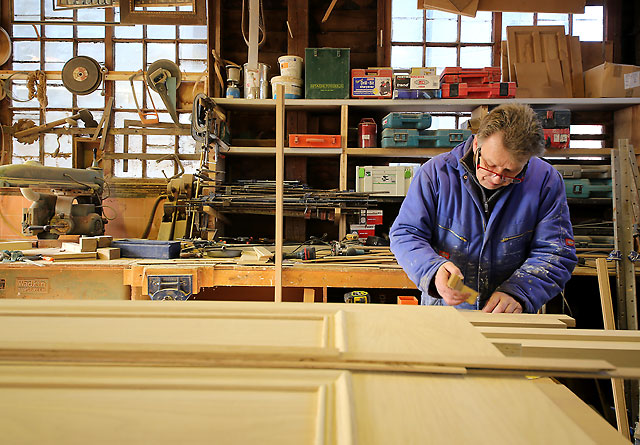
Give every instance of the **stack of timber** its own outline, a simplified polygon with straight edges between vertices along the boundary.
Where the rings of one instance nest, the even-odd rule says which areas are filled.
[[[626,443],[617,431],[563,387],[545,379],[532,381],[524,375],[565,375],[602,378],[622,375],[616,367],[601,359],[546,359],[504,356],[462,313],[447,307],[237,302],[50,301],[0,300],[0,422],[5,440],[10,443],[41,442],[80,443],[144,443],[209,442],[215,436],[222,443],[506,443]],[[460,428],[460,417],[448,414],[465,408],[464,428]],[[494,423],[475,413],[488,413],[501,420]],[[495,321],[502,314],[488,314]]]
[[[368,194],[334,190],[324,190],[312,189],[297,181],[285,181],[283,204],[285,216],[296,216],[311,219],[334,220],[337,208],[341,214],[357,214],[362,210],[376,207],[378,202]],[[269,214],[275,213],[276,195],[276,185],[274,181],[240,181],[233,184],[208,187],[207,190],[215,189],[208,194],[187,201],[187,206],[202,210],[206,205],[222,213]]]

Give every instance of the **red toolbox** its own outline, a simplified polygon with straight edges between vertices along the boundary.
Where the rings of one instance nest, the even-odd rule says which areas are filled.
[[[389,68],[372,68],[368,69],[351,69],[351,96],[354,98],[392,98],[392,91],[393,69]]]
[[[289,134],[289,147],[314,148],[341,148],[341,135],[308,134]]]
[[[555,128],[553,129],[543,129],[545,144],[546,148],[564,149],[569,147],[570,137],[570,128]]]
[[[469,85],[466,83],[447,83],[441,84],[442,98],[511,98],[515,97],[516,91],[516,82],[496,82],[482,85]]]
[[[440,83],[466,83],[469,85],[473,85],[484,84],[494,82],[500,82],[501,78],[501,70],[499,67],[473,68],[447,67],[442,71],[440,78]]]

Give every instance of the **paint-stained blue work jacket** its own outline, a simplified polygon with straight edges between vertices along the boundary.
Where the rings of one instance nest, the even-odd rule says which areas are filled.
[[[463,309],[482,309],[494,291],[501,291],[511,295],[521,303],[524,312],[536,312],[542,305],[562,291],[577,262],[563,179],[559,172],[546,162],[536,157],[531,158],[522,183],[509,184],[497,197],[487,220],[484,210],[484,201],[472,183],[473,178],[460,159],[471,148],[473,136],[449,152],[436,156],[420,167],[410,186],[399,213],[390,230],[391,250],[406,273],[422,292],[422,305],[447,305],[438,294],[432,281],[439,267],[447,261],[453,262],[464,275],[464,284],[480,292],[474,306],[464,302],[456,307]]]

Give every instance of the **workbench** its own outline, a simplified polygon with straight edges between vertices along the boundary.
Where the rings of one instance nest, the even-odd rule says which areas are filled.
[[[0,298],[56,299],[129,300],[149,299],[147,285],[149,276],[170,275],[192,275],[192,292],[196,299],[233,300],[239,299],[238,295],[258,301],[269,301],[273,299],[274,265],[238,265],[206,259],[188,260],[159,260],[119,259],[115,260],[84,260],[41,263],[42,267],[32,263],[0,263]],[[327,302],[328,288],[403,289],[415,291],[416,287],[400,267],[362,266],[328,263],[318,264],[284,264],[283,269],[283,292],[285,301],[304,301]],[[573,276],[597,276],[594,268],[576,267]],[[239,288],[252,288],[251,292],[236,292]],[[610,269],[610,276],[615,274],[614,269]]]

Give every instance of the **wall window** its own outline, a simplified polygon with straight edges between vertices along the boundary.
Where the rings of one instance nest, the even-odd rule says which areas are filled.
[[[129,73],[144,69],[157,59],[168,59],[177,63],[182,72],[203,73],[207,64],[207,26],[173,26],[163,25],[105,26],[104,22],[119,22],[119,12],[111,8],[62,9],[53,7],[54,2],[50,0],[13,0],[13,70],[33,72],[37,70],[60,72],[67,61],[73,57],[82,55],[91,57],[111,71]],[[113,171],[115,176],[137,178],[162,178],[174,175],[178,170],[173,160],[157,161],[144,159],[144,153],[171,154],[195,154],[195,144],[191,136],[132,136],[127,139],[120,135],[115,135],[114,153],[140,153],[142,159],[114,159]],[[67,117],[83,107],[91,111],[98,123],[107,104],[102,86],[91,94],[82,96],[71,94],[63,85],[61,80],[46,79],[48,105],[44,111],[36,98],[27,102],[11,101],[13,120],[32,119],[36,125]],[[12,144],[13,164],[35,159],[49,166],[72,167],[72,138],[68,135],[47,134],[31,144],[21,144],[14,139]],[[114,112],[112,125],[122,128],[127,120],[139,120],[129,80],[117,81],[108,80],[114,99]],[[160,122],[172,122],[160,97],[153,91],[150,96],[143,91],[142,81],[135,83],[137,99],[145,110],[152,109],[151,99],[160,113]],[[26,80],[14,80],[12,84],[12,94],[18,99],[26,99],[28,95]],[[28,25],[19,22],[40,22],[45,21],[66,21],[70,24],[44,25]],[[191,172],[196,168],[197,161],[182,160],[185,170]],[[180,122],[189,123],[190,109],[179,111]],[[83,21],[86,25],[74,25]]]
[[[514,13],[501,13],[502,25],[500,32],[494,33],[500,36],[497,43],[493,40],[495,22],[493,13],[479,10],[476,17],[472,18],[434,10],[421,10],[417,9],[415,0],[392,0],[391,65],[395,68],[406,68],[414,66],[434,66],[441,69],[448,66],[476,67],[495,66],[499,65],[499,61],[494,61],[492,51],[494,44],[499,44],[499,40],[506,40],[506,26],[538,25],[561,25],[565,27],[566,33],[577,36],[584,41],[603,41],[604,8],[600,6],[586,6],[584,14]]]

